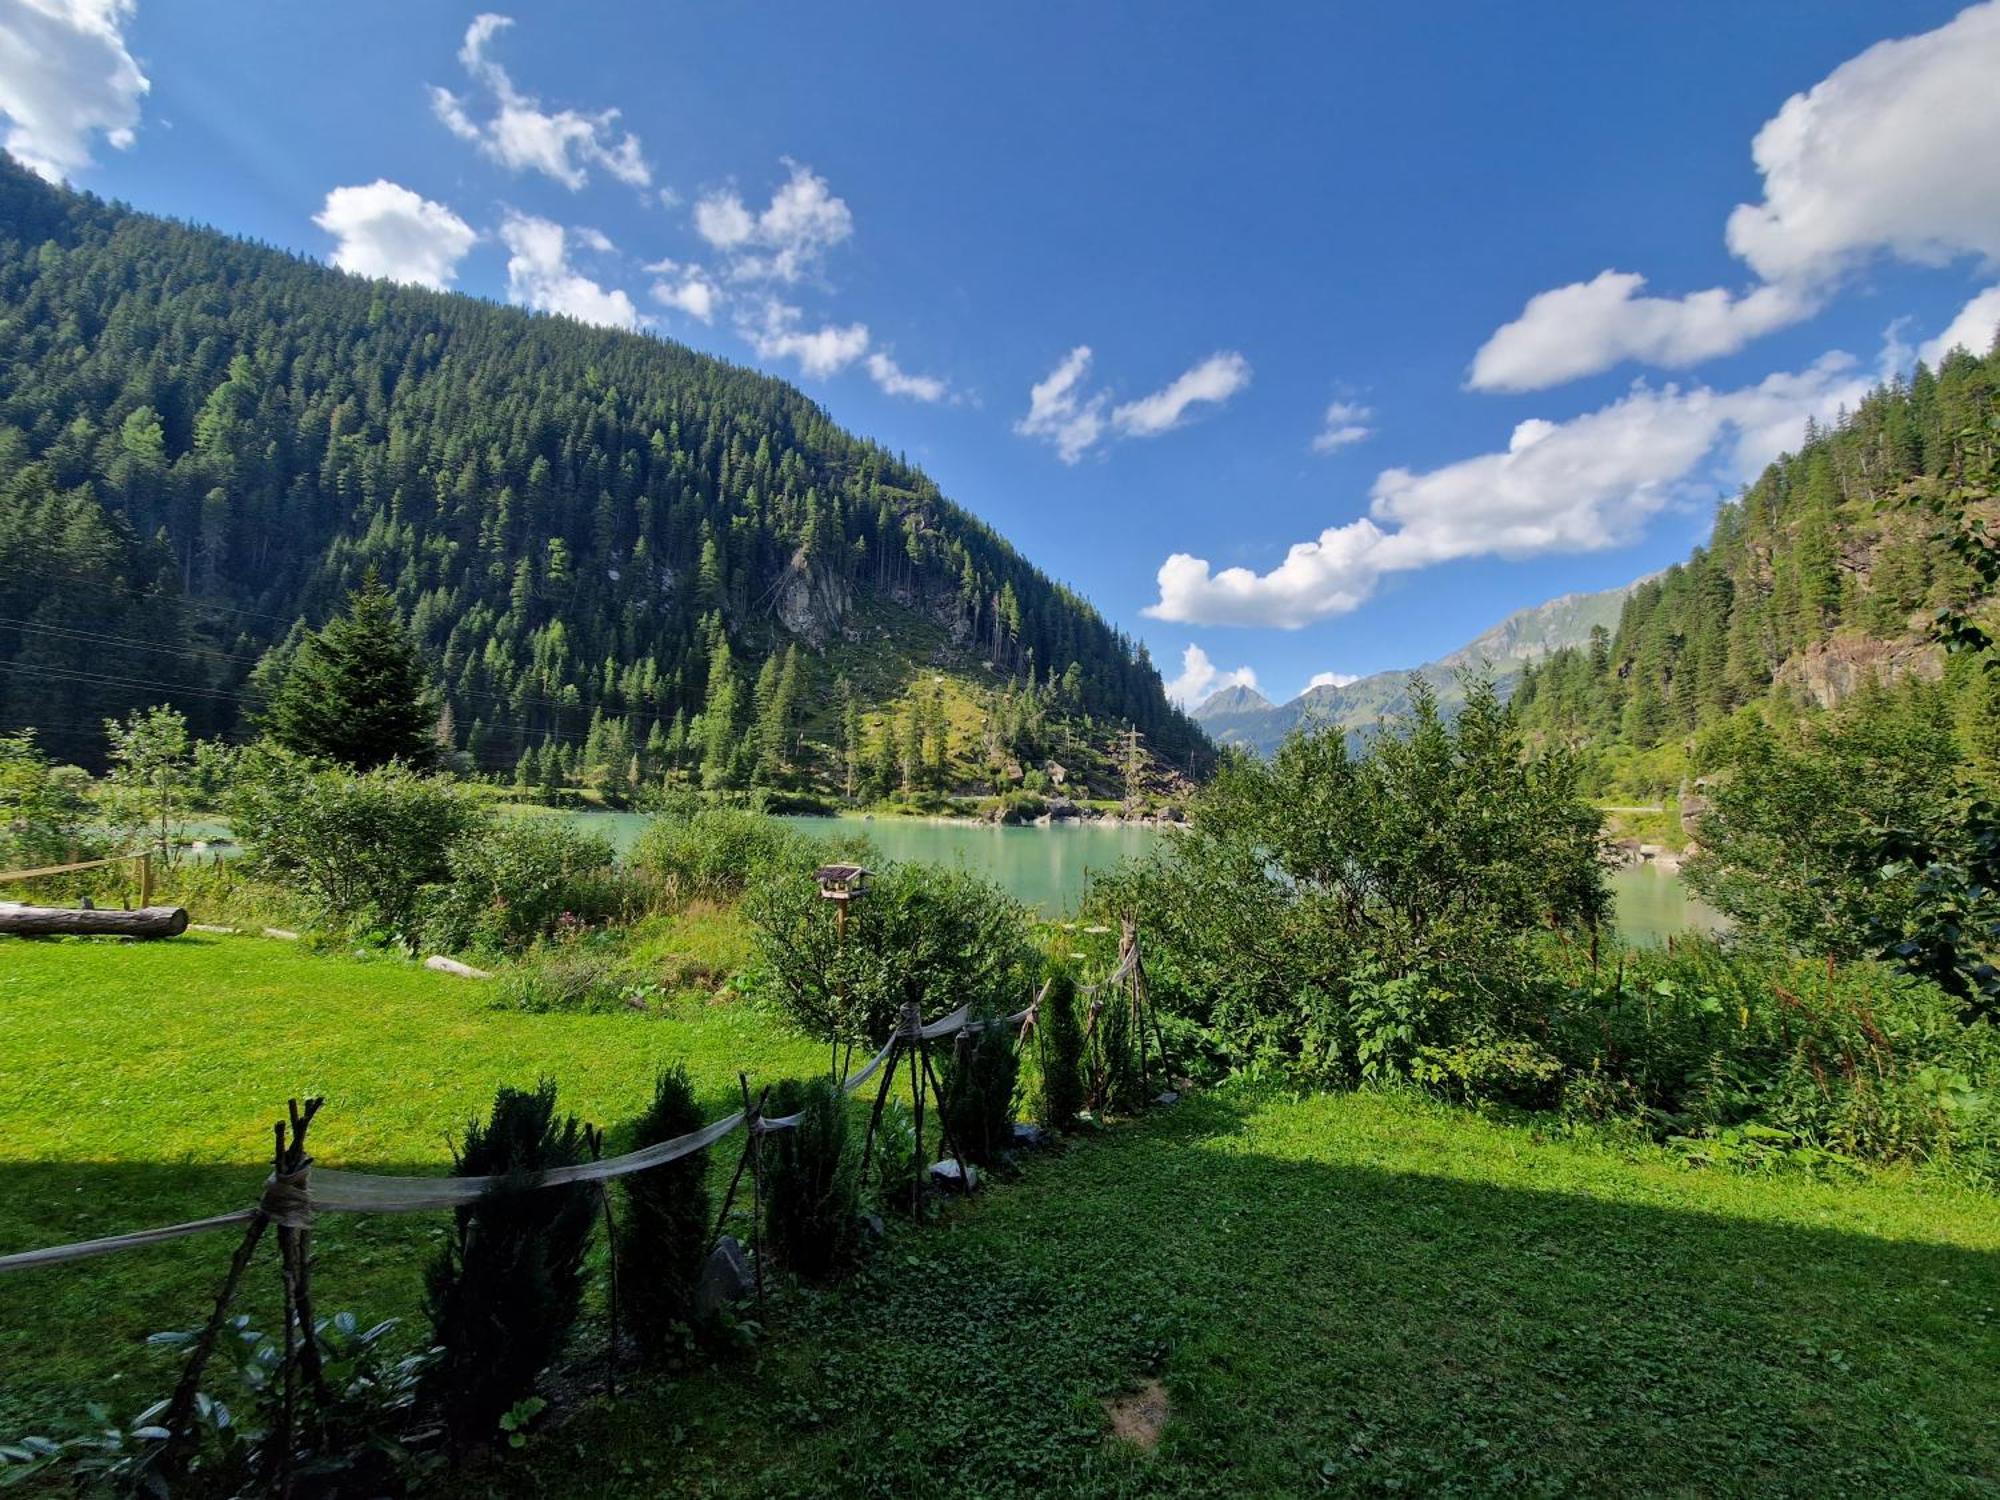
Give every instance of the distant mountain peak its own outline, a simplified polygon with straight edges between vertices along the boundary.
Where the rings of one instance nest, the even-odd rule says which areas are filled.
[[[1436,660],[1410,668],[1378,673],[1342,685],[1321,684],[1276,707],[1252,689],[1237,687],[1221,690],[1194,710],[1191,717],[1221,743],[1245,746],[1267,755],[1293,730],[1306,723],[1336,727],[1353,736],[1366,735],[1381,718],[1406,710],[1409,679],[1414,672],[1427,675],[1447,708],[1459,702],[1458,672],[1464,668],[1489,669],[1502,693],[1510,692],[1521,668],[1564,647],[1586,645],[1595,626],[1616,629],[1626,598],[1646,580],[1639,579],[1621,587],[1592,593],[1570,593],[1513,613],[1465,645]]]
[[[1217,691],[1195,708],[1192,715],[1197,721],[1214,716],[1271,710],[1275,706],[1253,687],[1237,684]]]

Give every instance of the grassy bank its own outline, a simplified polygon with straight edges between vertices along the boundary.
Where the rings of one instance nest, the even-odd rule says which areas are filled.
[[[835,1291],[777,1302],[758,1354],[689,1380],[646,1384],[537,1432],[521,1461],[477,1479],[527,1494],[1298,1493],[1332,1489],[1982,1493],[2000,1471],[2000,1213],[1993,1199],[1878,1176],[1842,1185],[1693,1171],[1658,1154],[1557,1141],[1401,1096],[1222,1093],[1095,1137],[932,1226],[897,1230],[867,1269]],[[636,1110],[659,1062],[684,1058],[712,1110],[728,1108],[739,1066],[761,1079],[813,1070],[822,1055],[741,1005],[682,998],[662,1017],[498,1013],[482,987],[390,963],[327,958],[266,940],[195,938],[151,947],[9,943],[0,972],[0,1251],[115,1231],[236,1207],[255,1193],[272,1108],[289,1093],[328,1095],[316,1142],[326,1164],[434,1171],[448,1158],[445,1139],[504,1082],[557,1076],[569,1107],[606,1122]],[[123,1408],[158,1390],[137,1342],[149,1331],[194,1323],[227,1250],[213,1237],[0,1280],[0,1432],[12,1433],[96,1394]],[[321,1305],[410,1315],[440,1218],[321,1220]],[[1168,1416],[1154,1454],[1109,1439],[1105,1402],[1158,1381]],[[270,1319],[265,1275],[251,1311]]]

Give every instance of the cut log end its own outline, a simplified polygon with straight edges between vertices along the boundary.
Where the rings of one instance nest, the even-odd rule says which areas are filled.
[[[179,937],[189,928],[187,909],[177,906],[146,907],[136,910],[44,907],[0,902],[0,934],[27,937],[48,936],[99,935],[152,939]]]

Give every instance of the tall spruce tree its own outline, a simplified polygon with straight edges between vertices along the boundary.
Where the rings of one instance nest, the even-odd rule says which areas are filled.
[[[345,612],[303,640],[265,715],[262,725],[274,741],[300,753],[337,761],[358,770],[371,770],[395,759],[420,768],[434,764],[438,747],[433,731],[438,716],[423,661],[402,620],[392,596],[372,570],[351,595]]]

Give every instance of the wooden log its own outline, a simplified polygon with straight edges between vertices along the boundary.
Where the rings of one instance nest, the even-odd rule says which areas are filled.
[[[466,979],[482,980],[494,977],[490,972],[463,963],[442,955],[432,955],[423,962],[426,969],[447,974]]]
[[[185,907],[150,907],[137,910],[43,907],[0,902],[0,935],[31,936],[110,935],[149,939],[174,937],[185,933],[189,923]]]

